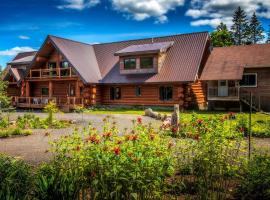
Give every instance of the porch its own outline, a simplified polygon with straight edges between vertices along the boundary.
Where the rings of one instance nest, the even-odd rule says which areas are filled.
[[[29,79],[38,79],[59,78],[72,78],[77,77],[76,73],[74,72],[73,71],[71,67],[68,67],[64,68],[59,68],[41,69],[31,69],[29,73]]]
[[[238,81],[226,80],[222,80],[218,81],[209,81],[208,83],[207,90],[208,88],[207,99],[210,101],[239,101],[240,99],[240,89]]]
[[[73,97],[21,97],[15,96],[13,97],[12,98],[12,105],[18,108],[29,108],[42,109],[50,102],[55,102],[56,104],[59,108],[66,107],[70,109],[74,109],[77,106],[83,106],[84,104],[83,98]]]

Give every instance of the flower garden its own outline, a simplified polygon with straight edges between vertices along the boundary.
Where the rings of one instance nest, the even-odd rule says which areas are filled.
[[[143,199],[270,199],[270,153],[252,148],[251,158],[248,157],[248,146],[246,137],[249,133],[247,115],[230,113],[224,114],[205,116],[200,116],[196,114],[192,114],[189,119],[181,119],[178,129],[167,125],[162,125],[158,131],[150,124],[145,124],[141,117],[133,121],[132,129],[119,130],[117,124],[109,117],[104,118],[102,129],[95,127],[90,124],[82,130],[76,128],[72,134],[63,136],[58,140],[51,142],[51,151],[55,157],[49,162],[36,166],[32,166],[21,160],[4,155],[0,156],[0,199]],[[261,124],[260,118],[253,122]]]

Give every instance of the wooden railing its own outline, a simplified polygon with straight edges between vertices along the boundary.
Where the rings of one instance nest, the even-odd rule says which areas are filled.
[[[228,95],[226,96],[219,96],[218,89],[218,87],[208,87],[208,97],[226,97],[224,98],[229,97],[234,97],[238,98],[239,96],[239,88],[237,87],[228,87]]]
[[[32,97],[12,97],[12,101],[14,106],[20,107],[33,108],[42,108],[44,107],[51,101],[55,102],[58,106],[62,106],[69,105],[74,106],[79,105],[83,105],[83,98],[73,97]]]
[[[64,68],[46,69],[31,69],[30,72],[29,77],[32,78],[57,78],[70,77],[74,77],[77,75],[72,71],[71,67],[67,67],[69,68]]]

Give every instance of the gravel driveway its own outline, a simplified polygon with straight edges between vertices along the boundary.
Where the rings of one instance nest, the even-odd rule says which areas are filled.
[[[48,161],[52,155],[48,151],[50,148],[49,141],[59,138],[60,136],[70,134],[73,130],[75,126],[71,126],[71,127],[63,129],[34,129],[32,135],[28,136],[18,136],[4,139],[0,139],[0,152],[9,154],[13,156],[20,157],[28,162],[32,164],[38,164],[44,161]],[[86,127],[90,121],[94,127],[100,128],[103,123],[103,120],[106,115],[98,115],[84,114],[83,121],[81,114],[71,113],[67,113],[63,114],[56,114],[55,117],[59,119],[76,120],[79,128]],[[132,124],[132,120],[136,120],[138,117],[142,117],[143,123],[148,123],[150,122],[156,127],[160,126],[161,122],[150,118],[142,116],[130,115],[125,114],[119,115],[113,114],[115,115],[108,115],[112,118],[111,121],[115,121],[118,125],[119,129],[122,130],[126,128],[130,128]],[[19,116],[20,116],[26,113],[12,113],[10,117],[11,120],[15,120]],[[46,113],[34,113],[41,117],[47,117]],[[49,138],[46,133],[51,133]]]

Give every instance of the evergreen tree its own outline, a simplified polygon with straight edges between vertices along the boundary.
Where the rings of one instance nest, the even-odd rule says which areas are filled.
[[[211,37],[212,43],[214,47],[220,47],[229,46],[233,45],[232,35],[231,34],[228,30],[226,24],[225,24],[221,22],[220,25],[217,26],[216,31],[214,31],[211,33]]]
[[[231,28],[233,40],[236,45],[240,45],[245,44],[248,40],[248,23],[246,15],[244,11],[244,10],[241,9],[241,7],[238,7],[235,11],[234,15],[233,16],[233,24]]]
[[[267,38],[266,43],[270,43],[270,24],[267,32]]]
[[[255,12],[254,12],[250,20],[248,32],[249,34],[249,41],[254,44],[255,44],[259,41],[263,40],[264,39],[264,35],[263,34],[264,30],[261,24],[261,23],[258,19]]]

